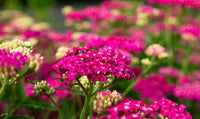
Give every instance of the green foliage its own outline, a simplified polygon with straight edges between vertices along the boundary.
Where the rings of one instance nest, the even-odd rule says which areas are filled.
[[[30,101],[20,102],[16,102],[15,107],[14,105],[15,108],[22,107],[32,108],[36,109],[49,110],[53,111],[57,109],[52,106],[51,105],[42,103],[43,102],[32,101],[28,100]]]

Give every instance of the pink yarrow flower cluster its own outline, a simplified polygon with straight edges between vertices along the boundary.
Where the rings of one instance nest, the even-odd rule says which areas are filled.
[[[200,98],[200,87],[199,89],[200,85],[200,82],[199,81],[195,81],[191,83],[184,83],[184,84],[180,86],[176,86],[175,91],[174,93],[176,94],[174,95],[182,99],[189,100],[198,100],[199,102]]]
[[[56,32],[52,30],[36,31],[38,30],[27,30],[23,32],[23,35],[25,39],[26,40],[30,38],[34,38],[40,41],[41,42],[49,43],[52,42],[67,41],[69,40],[66,40],[68,36],[66,35],[68,34],[63,34]]]
[[[200,40],[200,28],[196,26],[192,25],[184,25],[186,26],[182,26],[179,31],[182,38],[182,39],[187,40],[194,40],[192,41],[196,40]]]
[[[164,98],[157,101],[156,101],[151,105],[146,104],[139,100],[134,100],[127,98],[124,99],[124,100],[118,103],[106,111],[108,115],[105,116],[100,118],[101,119],[113,119],[111,118],[120,119],[139,119],[150,118],[148,119],[156,118],[159,116],[162,118],[162,117],[166,117],[172,119],[192,119],[192,117],[187,111],[185,106],[181,104],[182,105],[179,105],[170,100]],[[157,116],[157,114],[161,114],[159,115]]]
[[[134,75],[133,69],[127,65],[131,62],[126,58],[128,57],[123,56],[118,50],[110,48],[111,47],[105,48],[101,48],[97,51],[84,47],[75,47],[67,51],[65,56],[53,66],[53,70],[54,69],[58,71],[58,79],[64,79],[66,85],[70,84],[71,81],[76,80],[76,78],[87,75],[88,79],[94,82],[99,81],[107,82],[107,76],[109,75],[113,75],[117,77],[117,79],[130,79],[135,76]]]
[[[90,19],[92,21],[98,21],[103,20],[112,21],[110,22],[115,21],[125,21],[126,19],[125,14],[124,14],[121,12],[113,13],[113,12],[110,8],[109,10],[109,6],[105,1],[105,3],[98,7],[96,6],[90,6],[85,8],[84,10],[80,11],[76,10],[78,11],[71,11],[70,13],[66,14],[66,19],[78,21],[81,21],[85,19]]]
[[[9,52],[9,51],[4,49],[0,49],[0,71],[4,73],[4,75],[8,76],[8,78],[14,76],[12,75],[16,75],[17,71],[18,70],[22,68],[23,68],[24,64],[28,62],[29,58],[25,55],[22,54],[24,53],[18,52]]]
[[[110,8],[108,7],[113,8],[124,9],[129,6],[127,2],[117,1],[105,1],[100,4],[102,5],[100,6],[107,7]]]
[[[110,46],[114,48],[118,48],[123,50],[128,51],[139,53],[144,50],[145,46],[144,42],[141,41],[130,37],[122,36],[111,36],[106,38],[106,42],[105,44],[106,46]]]
[[[134,88],[135,90],[141,92],[141,93],[140,97],[142,98],[146,98],[152,100],[152,101],[157,100],[158,100],[165,97],[165,95],[170,94],[172,94],[174,89],[174,86],[167,83],[167,82],[166,78],[160,75],[154,74],[149,75],[147,78],[142,78],[137,81]]]
[[[179,78],[180,77],[180,73],[182,73],[177,69],[169,66],[167,67],[163,67],[159,69],[159,74],[166,76],[170,76],[174,78]]]
[[[148,0],[148,2],[153,3],[158,3],[162,5],[181,5],[189,7],[192,7],[200,9],[200,1],[198,0]]]
[[[145,46],[144,42],[143,41],[139,39],[140,40],[131,37],[123,36],[115,36],[101,37],[95,34],[84,34],[82,35],[75,40],[77,40],[81,42],[85,43],[86,48],[87,47],[91,47],[98,48],[105,46],[106,47],[110,47],[120,49],[125,51],[139,53],[144,50]]]

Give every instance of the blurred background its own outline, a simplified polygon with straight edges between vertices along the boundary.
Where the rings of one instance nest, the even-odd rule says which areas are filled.
[[[51,27],[57,31],[62,32],[64,32],[69,29],[69,28],[64,25],[65,17],[66,16],[62,15],[61,10],[64,6],[68,5],[72,6],[75,10],[80,10],[86,7],[87,6],[91,6],[98,5],[104,0],[47,0],[49,1],[41,0],[0,0],[0,10],[10,9],[11,10],[19,10],[33,17],[38,21],[42,21],[51,24]]]

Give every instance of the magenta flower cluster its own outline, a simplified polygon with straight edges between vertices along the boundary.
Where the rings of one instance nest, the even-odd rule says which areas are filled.
[[[169,76],[175,78],[179,78],[181,73],[178,69],[168,66],[169,67],[163,67],[159,69],[159,74],[163,75],[164,76]]]
[[[168,99],[162,98],[164,99],[159,100],[154,102],[151,106],[153,109],[153,111],[160,113],[162,117],[167,117],[171,119],[192,119],[192,117],[186,109],[186,106],[182,104],[180,105],[179,105],[176,103]]]
[[[130,79],[135,76],[134,75],[133,69],[127,65],[131,62],[126,58],[128,57],[123,56],[118,50],[110,48],[111,47],[105,48],[101,48],[97,51],[84,47],[75,47],[66,52],[66,54],[62,60],[61,60],[52,67],[56,70],[59,71],[58,78],[61,79],[59,78],[65,79],[65,83],[68,85],[71,81],[81,77],[87,75],[88,79],[94,82],[99,81],[107,82],[107,76],[109,75],[113,75],[115,76],[119,79]]]
[[[84,34],[82,35],[75,40],[77,40],[86,44],[84,45],[87,47],[93,47],[97,48],[105,46],[106,47],[110,47],[120,49],[126,51],[132,52],[139,53],[144,50],[145,46],[144,41],[143,41],[139,39],[134,38],[125,36],[113,36],[105,37],[101,37],[95,34]]]
[[[64,34],[56,32],[52,30],[45,30],[41,31],[33,30],[27,30],[22,33],[25,39],[26,40],[30,38],[34,38],[39,40],[40,42],[44,42],[48,44],[48,43],[53,42],[54,42],[68,41],[68,34]]]
[[[170,100],[164,98],[157,101],[156,101],[151,105],[146,104],[139,100],[134,100],[127,98],[124,99],[124,100],[118,103],[106,111],[108,115],[105,116],[99,119],[113,119],[111,118],[120,119],[142,119],[147,118],[149,119],[158,118],[158,116],[165,117],[172,119],[192,119],[191,115],[187,112],[186,107],[187,106],[181,105],[183,104],[179,105]],[[161,115],[156,115],[159,114]]]
[[[148,2],[153,3],[158,3],[164,5],[181,5],[189,7],[194,7],[200,9],[200,1],[198,0],[148,0]]]
[[[198,100],[199,102],[200,98],[200,87],[199,89],[200,85],[200,81],[195,81],[191,83],[184,83],[184,84],[180,86],[176,86],[174,94],[176,96],[179,98],[187,100]]]
[[[135,85],[134,90],[141,92],[140,96],[141,98],[145,98],[155,101],[153,100],[158,100],[165,97],[165,95],[169,94],[173,94],[174,86],[169,84],[168,83],[165,77],[164,77],[160,75],[154,74],[152,74],[147,77],[148,78],[144,78],[138,79],[138,80]]]
[[[119,12],[116,14],[114,14],[110,8],[114,8],[114,6],[119,8],[119,7],[123,9],[127,7],[125,6],[128,6],[128,4],[124,2],[113,2],[109,1],[111,2],[105,1],[107,2],[103,2],[99,7],[95,6],[91,6],[87,7],[82,11],[77,11],[79,10],[73,11],[72,11],[66,15],[66,18],[71,20],[82,21],[84,18],[89,19],[92,21],[104,20],[111,21],[125,21],[126,19],[125,15],[121,12]]]
[[[0,49],[0,71],[1,71],[6,75],[14,75],[16,74],[16,70],[23,68],[24,64],[28,62],[29,58],[25,55],[24,55],[20,52],[9,52],[9,51],[4,49]]]
[[[185,25],[179,28],[181,29],[179,31],[182,38],[188,40],[200,40],[200,28],[198,26],[192,25]]]

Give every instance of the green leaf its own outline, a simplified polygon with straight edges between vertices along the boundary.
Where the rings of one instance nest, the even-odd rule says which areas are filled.
[[[4,119],[8,118],[8,113],[4,113],[6,114],[2,114],[0,117],[0,119]]]
[[[28,79],[28,82],[34,85],[36,84],[32,81]]]
[[[70,87],[68,86],[64,87],[56,88],[54,89],[59,90],[65,89]]]
[[[85,94],[80,92],[70,91],[68,92],[66,92],[64,93],[77,95],[84,96],[85,96]]]
[[[47,110],[51,110],[52,111],[56,110],[56,108],[48,104],[44,104],[40,102],[32,101],[28,101],[24,102],[18,102],[15,106],[15,108],[20,107],[25,107],[37,109]]]

